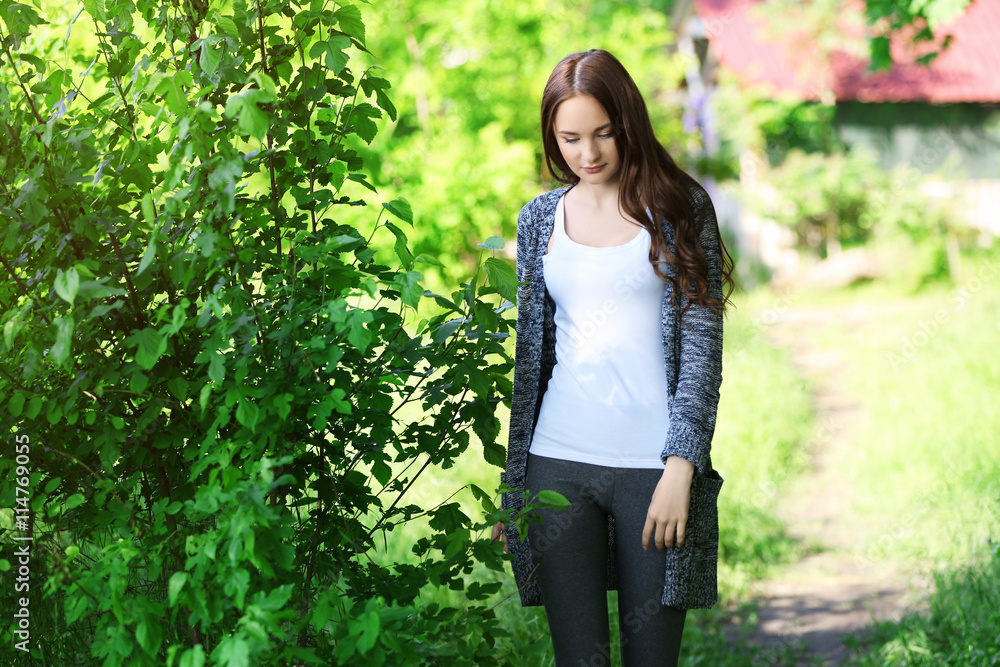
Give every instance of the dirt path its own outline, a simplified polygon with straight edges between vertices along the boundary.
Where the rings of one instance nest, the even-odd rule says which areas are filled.
[[[766,335],[776,347],[788,349],[794,364],[809,386],[818,433],[807,445],[812,470],[785,487],[779,500],[779,515],[787,524],[790,535],[814,546],[810,555],[789,567],[778,577],[761,584],[759,622],[750,642],[768,649],[777,663],[788,647],[800,650],[805,657],[796,664],[841,665],[848,656],[841,636],[862,633],[873,619],[899,619],[906,610],[922,604],[926,583],[896,564],[852,555],[851,545],[873,536],[862,534],[850,514],[851,482],[831,464],[839,458],[851,456],[852,449],[862,446],[855,434],[861,412],[859,404],[845,391],[843,382],[847,361],[839,352],[821,349],[815,342],[820,331],[846,335],[876,314],[863,304],[819,310],[786,309],[770,314]]]

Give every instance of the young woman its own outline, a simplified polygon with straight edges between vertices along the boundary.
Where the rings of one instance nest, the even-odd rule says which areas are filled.
[[[712,607],[717,600],[716,569],[718,546],[717,497],[723,481],[709,459],[721,379],[723,312],[733,288],[732,261],[721,240],[713,206],[704,188],[678,167],[654,135],[646,106],[632,78],[616,58],[606,51],[594,50],[565,57],[552,72],[542,97],[541,124],[546,161],[553,176],[567,186],[532,199],[519,213],[517,233],[518,311],[515,374],[506,472],[500,478],[514,490],[502,496],[503,509],[523,509],[523,491],[557,490],[571,502],[567,509],[540,510],[522,542],[515,527],[497,523],[492,533],[514,557],[512,564],[522,606],[545,606],[558,667],[609,664],[610,646],[606,590],[618,590],[621,652],[626,667],[676,664],[687,609]]]

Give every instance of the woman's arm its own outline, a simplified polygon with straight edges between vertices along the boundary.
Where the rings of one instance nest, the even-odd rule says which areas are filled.
[[[697,473],[704,473],[708,462],[714,429],[722,379],[723,317],[721,312],[708,307],[692,303],[683,316],[683,325],[679,325],[680,353],[678,379],[672,403],[669,428],[661,460],[667,463],[668,456],[679,456],[694,464]],[[700,187],[691,193],[692,209],[699,234],[699,243],[707,263],[707,288],[710,297],[722,301],[722,267],[719,245],[719,231],[713,204],[707,193]],[[686,297],[680,294],[681,306],[685,305]]]
[[[678,379],[672,404],[666,444],[661,456],[664,463],[664,470],[651,499],[642,535],[643,549],[648,548],[651,541],[660,549],[684,546],[692,480],[696,472],[704,473],[708,462],[721,384],[722,347],[723,339],[722,313],[704,306],[691,304],[682,318],[686,326],[679,326],[680,352]],[[722,302],[722,272],[717,221],[712,203],[706,192],[700,188],[693,193],[692,209],[699,234],[699,243],[707,260],[708,295]]]

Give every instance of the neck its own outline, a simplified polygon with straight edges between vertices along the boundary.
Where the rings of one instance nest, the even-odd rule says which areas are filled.
[[[617,209],[619,205],[619,183],[617,180],[613,182],[597,185],[590,185],[582,181],[573,186],[573,189],[578,191],[576,196],[579,201],[584,204],[600,210],[611,209]]]

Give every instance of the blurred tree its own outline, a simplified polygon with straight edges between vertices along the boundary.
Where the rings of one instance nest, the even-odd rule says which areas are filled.
[[[664,48],[673,42],[662,0],[585,0],[581,2],[538,0],[502,4],[485,0],[389,0],[373,18],[369,46],[394,82],[399,116],[395,124],[389,123],[370,146],[358,145],[379,191],[392,194],[403,189],[417,212],[410,240],[416,253],[434,254],[443,262],[442,274],[447,281],[466,274],[478,255],[477,241],[494,234],[512,237],[518,209],[544,187],[553,185],[542,172],[539,105],[546,78],[557,62],[570,52],[603,47],[616,55],[635,76],[648,101],[661,139],[685,162],[685,155],[699,152],[699,137],[683,133],[680,108],[670,97],[684,77],[681,63]]]
[[[941,27],[952,21],[968,9],[973,0],[866,0],[866,22],[873,28],[874,32],[870,39],[870,55],[873,69],[887,69],[893,64],[889,46],[891,35],[912,30],[911,41],[916,45],[928,46],[940,39],[940,50],[947,48],[951,39],[950,35],[941,35]],[[928,65],[939,53],[938,48],[931,48],[917,60]]]
[[[857,55],[866,50],[873,70],[889,69],[893,62],[890,50],[890,40],[895,35],[903,35],[922,55],[916,60],[927,65],[950,44],[951,36],[943,32],[943,27],[965,12],[974,0],[866,0],[864,18],[867,25],[864,38],[853,40],[846,38],[841,28],[845,11],[845,0],[770,0],[756,5],[756,9],[767,16],[769,25],[780,31],[794,31],[797,40],[813,49],[818,48],[822,54],[834,49],[852,51]]]

